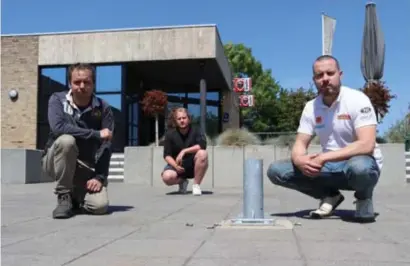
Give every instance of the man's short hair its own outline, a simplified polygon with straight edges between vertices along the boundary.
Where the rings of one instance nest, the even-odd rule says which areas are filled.
[[[71,82],[72,74],[74,70],[88,70],[91,72],[93,83],[95,84],[96,81],[95,68],[93,65],[85,63],[76,63],[71,65],[68,67],[67,76],[67,80],[69,84]]]
[[[322,55],[318,57],[317,56],[316,60],[315,60],[313,65],[317,62],[328,59],[331,59],[335,61],[336,65],[338,70],[340,70],[340,66],[339,62],[334,56],[330,55]],[[312,67],[313,69],[313,66]]]

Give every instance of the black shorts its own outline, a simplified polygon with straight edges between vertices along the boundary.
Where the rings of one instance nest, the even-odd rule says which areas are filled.
[[[178,177],[187,179],[191,179],[194,178],[194,162],[193,158],[186,158],[188,159],[183,159],[182,163],[182,167],[185,169],[185,172],[181,174],[178,174]],[[176,169],[172,166],[168,164],[164,167],[164,169],[163,171],[167,170],[171,170],[176,171]]]

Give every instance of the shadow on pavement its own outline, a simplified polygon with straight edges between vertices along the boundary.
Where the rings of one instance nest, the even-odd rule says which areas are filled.
[[[189,190],[184,194],[182,194],[177,191],[169,192],[165,194],[167,195],[192,195],[192,191],[189,191]],[[202,191],[202,195],[211,195],[214,193],[211,191]]]
[[[128,211],[134,208],[133,206],[114,205],[109,205],[108,208],[107,214],[111,214],[117,212],[123,212]]]
[[[335,219],[341,220],[345,222],[357,223],[355,219],[354,220],[354,216],[355,210],[338,209],[336,210],[335,210],[332,216],[323,218],[321,219],[332,220],[337,220]],[[291,217],[295,217],[305,219],[314,220],[316,219],[309,217],[309,213],[315,209],[308,209],[306,210],[301,210],[296,212],[280,213],[272,213],[271,216],[276,217],[287,217],[287,218]],[[376,217],[380,215],[376,211],[375,215]]]

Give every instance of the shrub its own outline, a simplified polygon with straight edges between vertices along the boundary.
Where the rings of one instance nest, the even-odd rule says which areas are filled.
[[[207,142],[207,146],[213,146],[213,140],[206,135]],[[165,136],[164,135],[159,139],[159,143],[158,146],[163,146],[164,144],[164,140]],[[153,143],[152,143],[148,146],[154,146],[156,145],[154,141]]]
[[[287,147],[291,148],[293,146],[295,139],[296,136],[294,135],[281,135],[278,137],[266,139],[264,142],[264,145],[273,145],[281,147]]]
[[[396,98],[396,95],[391,94],[390,89],[386,86],[384,82],[380,81],[376,82],[371,82],[365,85],[365,87],[361,90],[369,97],[374,108],[379,122],[386,114],[387,114],[390,107],[389,102],[394,98]]]
[[[155,135],[156,143],[157,147],[159,145],[158,126],[158,120],[159,115],[163,114],[167,105],[168,101],[167,94],[164,92],[160,90],[151,90],[145,92],[144,95],[143,100],[139,103],[141,103],[143,112],[147,115],[155,118]]]
[[[247,128],[242,128],[240,129],[228,129],[221,133],[215,140],[215,144],[219,146],[235,146],[256,145],[260,145],[261,141],[259,137],[246,129]]]

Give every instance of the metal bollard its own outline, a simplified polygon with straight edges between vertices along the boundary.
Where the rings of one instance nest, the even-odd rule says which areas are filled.
[[[243,192],[243,219],[264,219],[264,208],[263,181],[263,161],[260,159],[246,159],[244,167]]]

